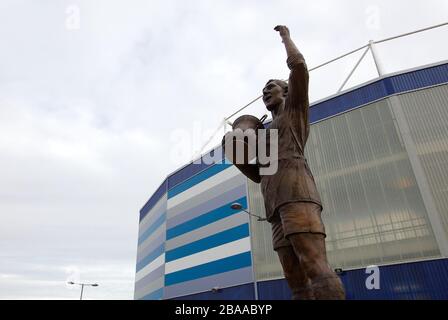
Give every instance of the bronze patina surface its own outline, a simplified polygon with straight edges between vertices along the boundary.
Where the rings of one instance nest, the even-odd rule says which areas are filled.
[[[275,80],[269,80],[263,89],[263,101],[266,107],[272,114],[272,121],[267,131],[277,130],[278,136],[278,169],[276,173],[271,175],[260,175],[257,165],[236,164],[237,168],[250,179],[261,184],[261,190],[263,195],[267,220],[271,223],[274,249],[278,254],[286,279],[293,293],[292,299],[345,299],[345,292],[341,281],[328,264],[325,245],[325,228],[322,222],[321,215],[323,207],[315,181],[304,154],[304,150],[310,132],[309,115],[309,100],[308,96],[309,74],[304,58],[291,39],[289,29],[285,26],[278,26],[274,28],[280,34],[287,53],[287,65],[290,70],[289,81]]]

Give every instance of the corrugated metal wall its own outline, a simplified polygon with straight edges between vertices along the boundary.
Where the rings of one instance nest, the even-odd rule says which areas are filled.
[[[266,221],[258,221],[256,217],[251,217],[252,251],[254,262],[254,268],[255,280],[283,277],[283,273],[281,265],[276,252],[273,250],[271,224]],[[248,180],[248,195],[250,212],[259,216],[265,217],[265,210],[263,197],[261,193],[260,185]]]
[[[320,192],[324,208],[322,217],[326,226],[327,237],[326,242],[329,261],[333,267],[352,268],[376,263],[397,262],[420,258],[439,257],[439,252],[423,201],[406,152],[400,141],[387,100],[382,100],[313,125],[305,152]],[[281,267],[270,243],[271,233],[269,226],[253,223],[253,251],[254,259],[263,263],[255,265],[256,279],[268,279],[281,275]],[[261,191],[249,181],[250,202],[255,214],[264,214]],[[260,243],[267,244],[260,247]]]
[[[408,300],[412,299],[416,300],[420,299],[443,300],[448,300],[448,259],[435,260],[383,266],[379,266],[378,289],[367,289],[366,282],[371,282],[368,278],[372,273],[366,273],[366,269],[360,269],[345,271],[339,275],[344,285],[346,292],[346,296],[348,300]],[[254,299],[252,284],[233,287],[215,293],[211,292],[205,292],[200,294],[184,296],[180,299],[191,300],[214,300],[218,299],[239,300],[250,300]],[[285,279],[275,279],[277,280],[262,281],[257,283],[259,300],[289,300],[291,297],[291,292]]]
[[[448,259],[439,259],[441,260],[426,261],[411,263],[383,266],[379,266],[379,289],[367,289],[366,282],[371,273],[366,273],[366,269],[360,269],[347,271],[340,275],[346,291],[347,300],[399,300],[420,299],[443,300],[448,299]],[[260,300],[288,300],[291,296],[291,292],[288,287],[286,280],[282,279],[277,280],[258,282],[258,295]]]
[[[441,217],[445,233],[448,234],[448,85],[445,85],[401,95],[399,97],[407,121],[408,121],[412,138],[415,143],[418,156],[422,164],[438,213]]]

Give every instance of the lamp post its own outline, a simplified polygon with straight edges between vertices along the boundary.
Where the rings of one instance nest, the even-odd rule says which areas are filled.
[[[257,221],[266,221],[267,219],[257,215],[251,213],[243,208],[243,206],[239,203],[235,202],[230,205],[231,209],[236,210],[241,210],[252,216],[257,217]],[[258,280],[254,279],[254,288],[255,300],[258,300],[258,288],[257,281]],[[255,273],[255,264],[252,264],[252,271],[254,275]],[[254,260],[253,251],[251,251],[251,256],[253,262]],[[253,241],[253,240],[254,239],[250,240]]]
[[[95,287],[100,286],[96,283],[91,284],[87,283],[76,283],[72,281],[68,282],[68,284],[73,285],[80,285],[81,287],[80,301],[81,300],[82,300],[84,286],[90,286]]]
[[[248,211],[242,208],[244,207],[239,203],[233,203],[229,206],[234,210],[241,210],[249,214],[250,215],[258,218],[257,221],[266,221],[267,219],[257,215],[253,214]]]

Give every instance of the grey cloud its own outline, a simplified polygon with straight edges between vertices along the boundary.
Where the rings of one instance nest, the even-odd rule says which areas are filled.
[[[101,282],[100,287],[87,289],[88,297],[102,299],[132,299],[138,228],[138,211],[166,175],[177,167],[165,159],[172,150],[171,133],[177,129],[192,130],[194,121],[211,130],[226,116],[258,95],[267,78],[287,76],[286,57],[279,38],[272,28],[277,24],[287,24],[311,67],[365,43],[371,38],[377,39],[448,20],[446,1],[429,0],[423,4],[406,1],[275,1],[197,1],[193,4],[179,1],[59,1],[3,0],[0,4],[0,46],[0,289],[0,298],[77,299],[79,291],[65,287],[65,281],[72,271],[77,269],[82,280]],[[436,40],[446,31],[440,30],[398,45],[380,48],[387,68],[404,67],[447,58],[447,46]],[[335,91],[357,58],[353,57],[328,69],[311,74],[311,93],[313,101]],[[67,5],[80,6],[80,30],[67,30],[65,26]],[[381,21],[379,29],[369,29],[366,23],[366,7],[378,5]],[[364,65],[353,81],[361,81],[375,75],[373,67]],[[266,113],[263,106],[258,102],[246,111],[259,115]],[[410,55],[401,48],[410,48],[414,54]]]

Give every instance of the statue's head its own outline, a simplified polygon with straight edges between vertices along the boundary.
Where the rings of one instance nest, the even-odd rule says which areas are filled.
[[[270,112],[275,111],[279,107],[284,104],[286,98],[288,93],[288,84],[282,80],[272,79],[268,81],[263,89],[263,101],[266,107]]]

